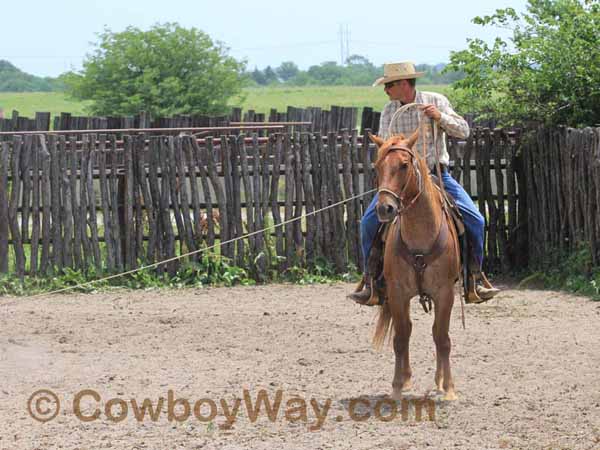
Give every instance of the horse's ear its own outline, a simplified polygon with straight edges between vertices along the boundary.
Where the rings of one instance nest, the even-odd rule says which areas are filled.
[[[410,137],[407,142],[407,146],[412,149],[418,138],[419,132],[418,128]]]
[[[368,135],[371,141],[376,144],[376,146],[380,147],[384,144],[384,140],[379,137],[374,135],[370,133],[368,133]]]

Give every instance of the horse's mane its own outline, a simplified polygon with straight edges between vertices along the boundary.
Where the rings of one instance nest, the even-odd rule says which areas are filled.
[[[383,161],[394,146],[399,141],[404,141],[403,137],[399,136],[394,136],[394,137],[386,141],[378,150],[377,156],[376,160],[374,164],[376,169],[383,163]]]
[[[434,184],[430,175],[430,171],[429,167],[427,163],[426,157],[422,157],[419,153],[415,153],[418,160],[419,168],[421,172],[422,176],[423,189],[433,201],[433,197],[431,195],[435,189]]]

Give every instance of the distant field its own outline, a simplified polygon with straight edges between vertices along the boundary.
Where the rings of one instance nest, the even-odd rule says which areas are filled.
[[[318,86],[306,87],[283,87],[249,88],[244,90],[243,98],[232,99],[230,106],[240,106],[245,110],[253,109],[257,112],[268,114],[271,108],[275,108],[279,111],[285,111],[287,106],[304,107],[314,106],[329,109],[331,105],[360,107],[369,106],[379,111],[387,100],[382,87]],[[69,100],[64,93],[57,92],[43,93],[0,93],[0,106],[4,111],[5,117],[10,117],[13,110],[17,110],[21,116],[34,118],[35,112],[50,112],[53,116],[58,115],[62,112],[68,112],[74,115],[85,115],[86,102],[81,102]],[[447,86],[443,85],[422,85],[419,89],[445,93]]]
[[[36,112],[50,112],[53,116],[58,115],[62,112],[68,112],[74,115],[85,115],[84,110],[85,102],[74,101],[68,100],[64,93],[60,92],[42,92],[12,93],[0,92],[0,106],[4,111],[5,117],[10,117],[13,110],[17,110],[21,116],[33,118]]]
[[[379,111],[388,99],[381,87],[359,86],[309,86],[305,87],[283,87],[249,88],[244,90],[245,99],[241,101],[235,99],[231,102],[232,106],[240,106],[245,110],[253,109],[257,112],[268,114],[271,108],[275,108],[279,111],[285,111],[287,106],[304,107],[314,106],[329,109],[331,105],[352,107],[360,107],[369,106]],[[444,93],[449,86],[443,85],[421,85],[418,89]]]

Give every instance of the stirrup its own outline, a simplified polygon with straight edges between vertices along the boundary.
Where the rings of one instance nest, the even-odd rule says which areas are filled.
[[[364,276],[357,286],[356,291],[346,296],[359,304],[367,306],[374,306],[383,304],[381,297],[378,295],[377,290],[374,286],[374,280],[370,279],[366,276]]]
[[[364,304],[367,306],[381,306],[385,303],[385,299],[383,296],[379,295],[378,291],[376,288],[372,288],[371,291],[371,295],[367,303]]]
[[[482,303],[486,301],[485,299],[481,298],[475,290],[468,292],[465,298],[465,302],[468,304],[477,304]]]

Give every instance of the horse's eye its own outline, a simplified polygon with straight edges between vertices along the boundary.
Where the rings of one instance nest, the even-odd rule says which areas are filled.
[[[402,170],[406,170],[408,166],[408,163],[401,163],[400,165],[400,169]]]

